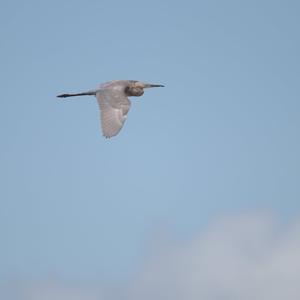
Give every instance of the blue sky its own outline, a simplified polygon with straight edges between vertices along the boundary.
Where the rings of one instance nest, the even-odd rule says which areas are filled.
[[[194,238],[224,216],[255,214],[276,215],[280,220],[280,224],[292,222],[299,217],[300,197],[299,86],[300,71],[299,6],[298,1],[150,1],[0,1],[1,70],[1,102],[0,121],[1,147],[0,234],[1,238],[0,281],[20,280],[33,281],[50,276],[79,281],[126,281],[136,272],[152,244],[166,232],[183,243]],[[54,97],[61,92],[78,92],[93,88],[99,83],[115,79],[133,79],[164,84],[165,88],[147,90],[142,98],[132,98],[133,105],[125,125],[117,137],[107,140],[101,136],[98,108],[94,97],[87,97],[62,101]]]

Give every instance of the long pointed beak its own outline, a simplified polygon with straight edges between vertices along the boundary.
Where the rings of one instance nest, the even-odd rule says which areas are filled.
[[[164,85],[158,84],[149,84],[145,83],[144,86],[144,88],[161,87],[164,87]]]

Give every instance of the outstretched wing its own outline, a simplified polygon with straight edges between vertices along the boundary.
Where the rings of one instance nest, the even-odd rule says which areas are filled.
[[[104,89],[97,92],[96,96],[100,109],[101,119],[101,123],[103,135],[107,138],[117,135],[123,126],[130,108],[131,103],[127,97],[124,94],[123,90],[115,89]]]

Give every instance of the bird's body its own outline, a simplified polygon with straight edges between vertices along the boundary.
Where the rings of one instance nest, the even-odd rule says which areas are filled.
[[[141,96],[144,92],[144,88],[157,87],[163,87],[163,85],[154,84],[150,84],[138,81],[132,80],[116,80],[100,84],[95,90],[91,90],[86,92],[74,94],[62,94],[56,97],[63,98],[77,96],[92,95],[96,96],[100,108],[101,116],[101,122],[103,135],[108,138],[117,135],[121,129],[127,117],[128,112],[130,108],[131,104],[130,100],[127,98],[130,96]]]

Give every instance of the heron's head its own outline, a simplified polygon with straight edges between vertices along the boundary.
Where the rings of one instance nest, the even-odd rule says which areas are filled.
[[[157,84],[153,84],[137,81],[131,81],[129,85],[125,88],[125,93],[129,96],[142,96],[144,93],[144,88],[159,87],[165,87],[162,85]]]

